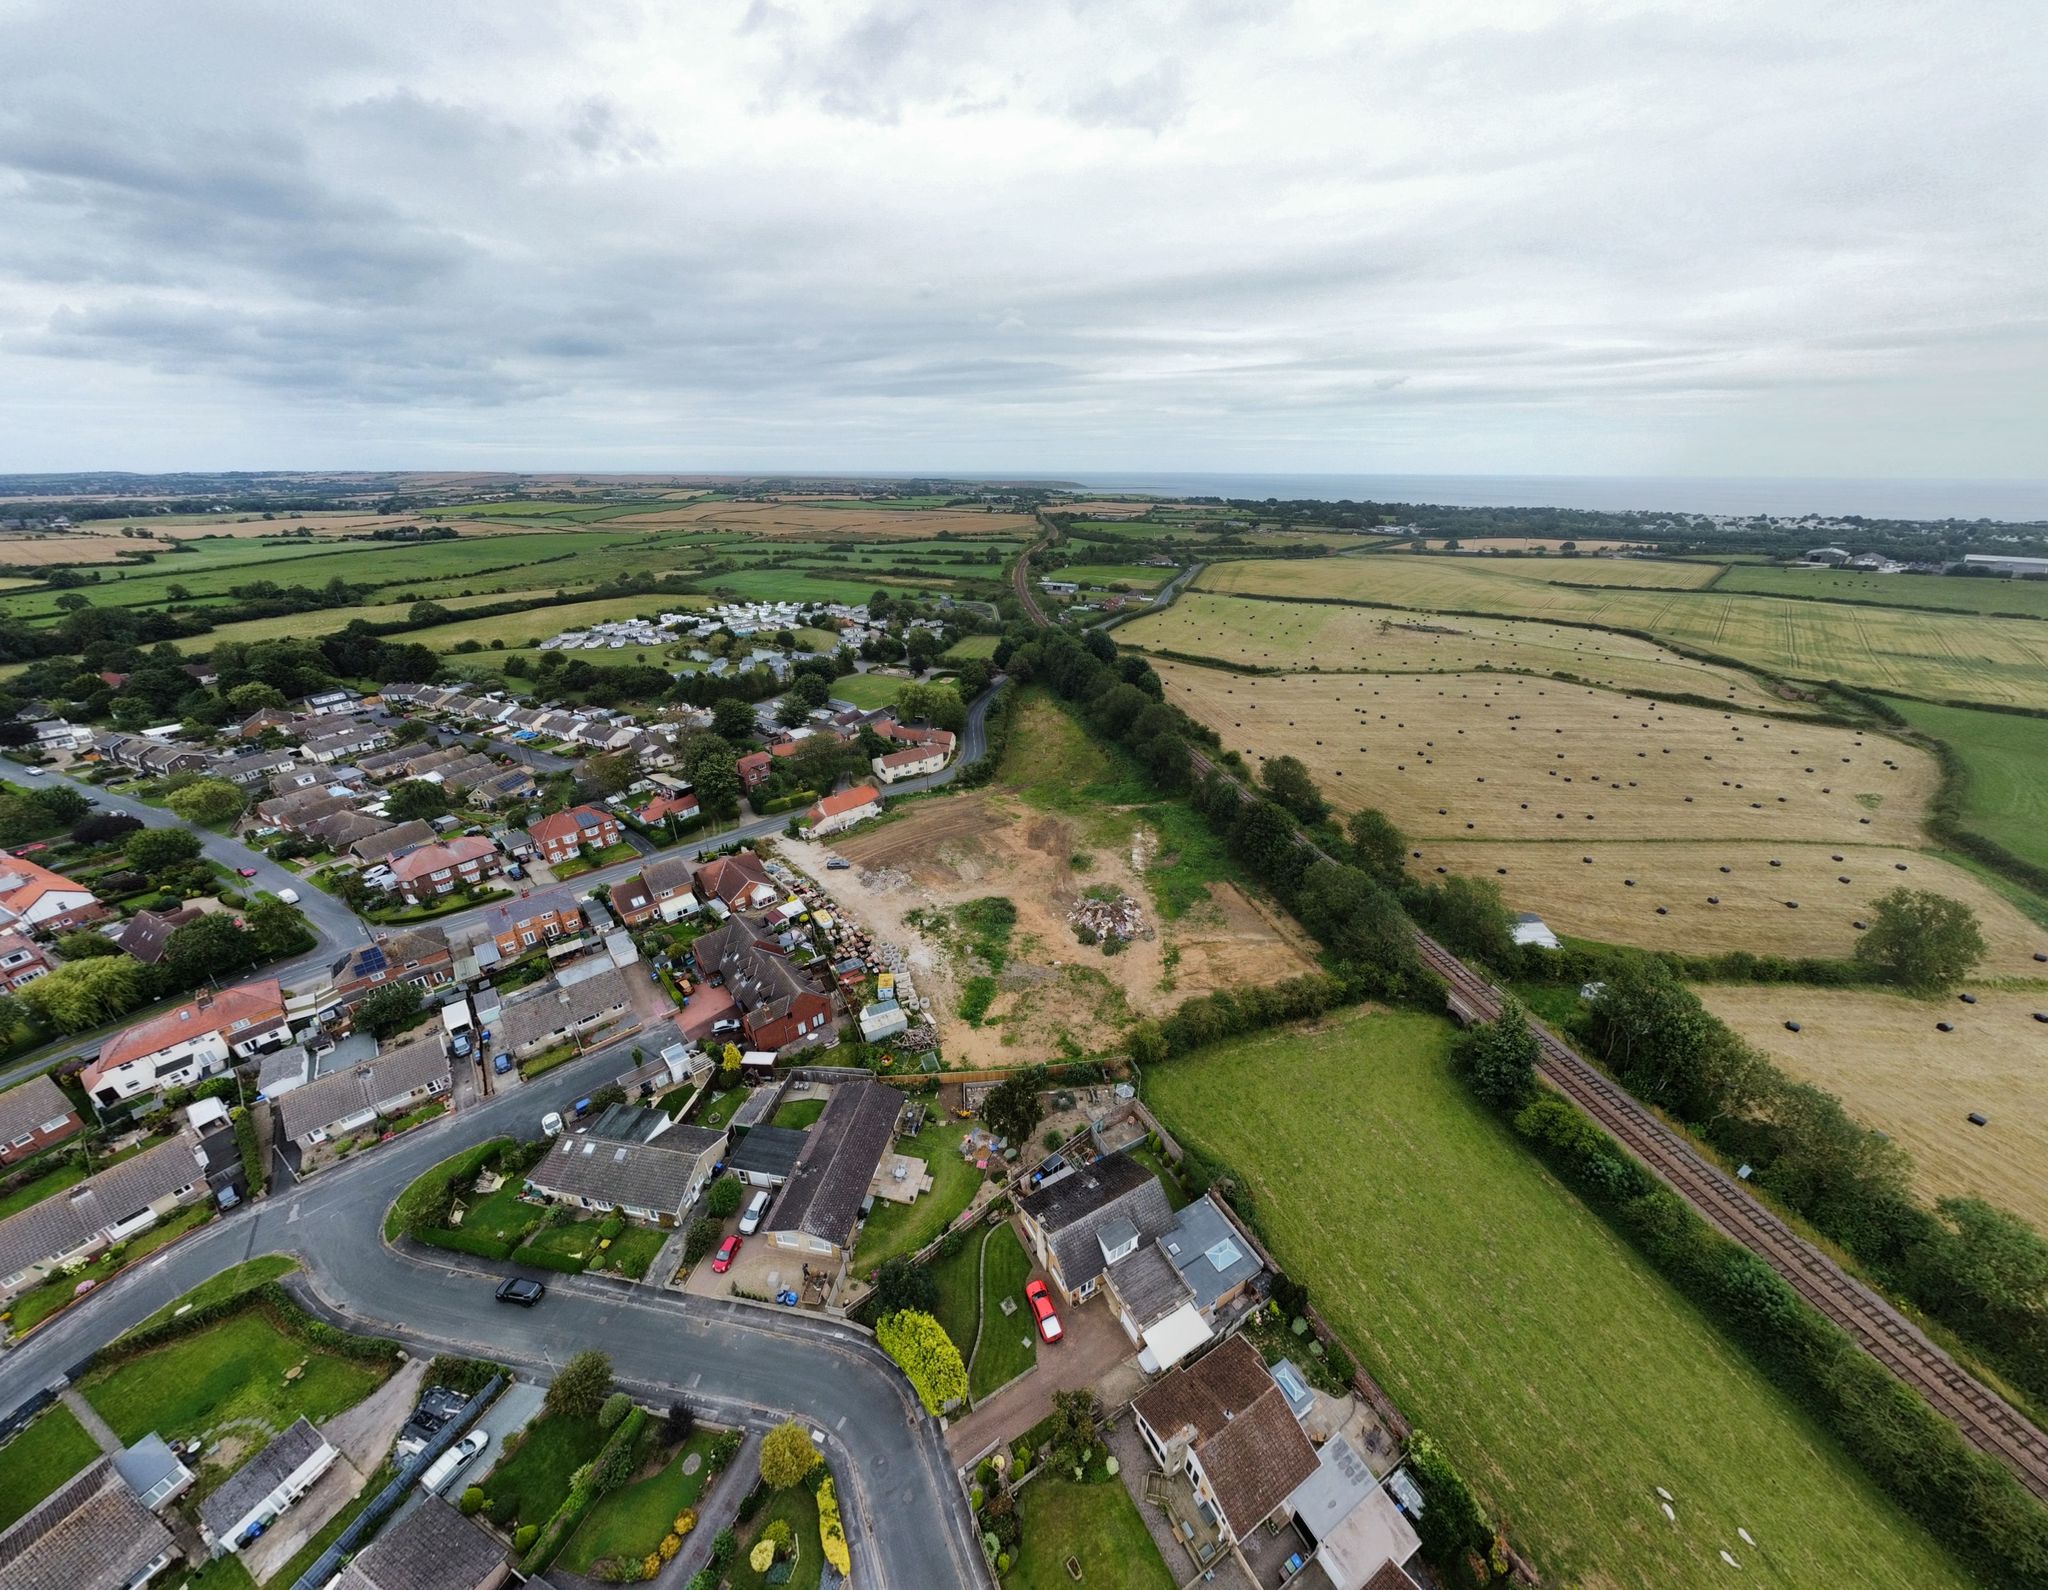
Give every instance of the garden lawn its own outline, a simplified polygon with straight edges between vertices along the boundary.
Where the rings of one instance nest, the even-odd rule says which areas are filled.
[[[125,1243],[119,1259],[105,1253],[74,1275],[59,1275],[18,1296],[9,1306],[12,1332],[19,1337],[68,1304],[76,1296],[76,1288],[85,1281],[101,1282],[210,1220],[215,1211],[211,1203],[199,1203],[177,1212]]]
[[[600,1255],[598,1246],[603,1223],[600,1219],[563,1222],[535,1232],[523,1247],[512,1256],[518,1262],[520,1253],[530,1250],[544,1252],[566,1259],[581,1260],[586,1264],[594,1263]]]
[[[519,1522],[544,1524],[566,1498],[574,1472],[594,1457],[607,1436],[594,1418],[575,1420],[548,1413],[528,1425],[518,1449],[500,1460],[482,1484],[491,1518],[509,1527]]]
[[[636,847],[623,840],[617,844],[594,852],[585,852],[551,867],[558,880],[578,875],[622,862],[631,861],[640,854]]]
[[[872,710],[893,705],[900,690],[911,681],[895,677],[859,673],[845,675],[832,683],[832,696],[864,710]]]
[[[1877,1491],[1848,1457],[1538,1162],[1508,1128],[1473,1102],[1447,1068],[1448,1022],[1421,1014],[1379,1012],[1326,1019],[1312,1042],[1289,1030],[1216,1046],[1147,1074],[1147,1099],[1169,1129],[1231,1166],[1253,1198],[1256,1221],[1279,1262],[1311,1287],[1325,1315],[1419,1429],[1431,1434],[1500,1513],[1549,1581],[1668,1587],[1725,1583],[1724,1547],[1742,1559],[1747,1581],[1763,1585],[1960,1586],[1971,1582],[1931,1538]],[[1660,1516],[1657,1485],[1674,1494],[1677,1524]],[[1760,1544],[1744,1550],[1738,1527]]]
[[[981,1338],[970,1371],[970,1396],[978,1402],[1034,1366],[1038,1334],[1023,1292],[1031,1271],[1031,1260],[1008,1221],[990,1232],[984,1252],[981,1285]],[[1015,1311],[1006,1315],[1000,1305],[1005,1297],[1015,1300]]]
[[[789,1522],[798,1553],[793,1573],[784,1590],[815,1590],[820,1581],[823,1560],[815,1498],[807,1486],[801,1484],[771,1495],[740,1536],[740,1545],[726,1576],[732,1590],[760,1590],[767,1584],[763,1576],[755,1573],[748,1562],[749,1549],[771,1519],[782,1518]],[[848,1504],[842,1497],[842,1512]]]
[[[70,1478],[81,1471],[99,1455],[98,1446],[73,1413],[61,1403],[55,1403],[0,1448],[0,1531],[11,1525]]]
[[[1001,637],[994,635],[965,635],[943,654],[944,658],[955,662],[974,658],[992,659]]]
[[[894,1140],[895,1151],[927,1161],[934,1187],[908,1206],[878,1199],[861,1232],[854,1256],[855,1272],[861,1275],[891,1258],[913,1254],[937,1238],[949,1223],[969,1205],[983,1177],[959,1152],[959,1141],[965,1130],[957,1120],[930,1118],[915,1138]]]
[[[130,1444],[154,1430],[168,1440],[210,1435],[231,1421],[253,1420],[276,1433],[302,1415],[318,1424],[360,1401],[385,1380],[389,1365],[341,1357],[309,1346],[275,1325],[266,1313],[255,1307],[151,1351],[90,1373],[79,1388],[124,1443]],[[299,1364],[305,1366],[297,1381],[286,1381],[286,1373]]]
[[[659,1472],[604,1497],[589,1513],[558,1559],[559,1565],[571,1573],[586,1574],[593,1563],[611,1556],[637,1561],[656,1551],[678,1514],[695,1505],[712,1473],[707,1460],[712,1437],[702,1430],[691,1437]],[[684,1473],[684,1460],[694,1453],[701,1461],[695,1473]]]
[[[934,1314],[966,1361],[974,1348],[978,1303],[977,1286],[979,1249],[983,1233],[981,1227],[969,1232],[957,1251],[947,1258],[935,1260],[929,1267],[939,1290]]]
[[[87,1173],[83,1164],[75,1159],[60,1164],[21,1185],[12,1192],[0,1197],[0,1220],[11,1216],[84,1179]]]
[[[726,1125],[751,1091],[743,1086],[715,1092],[707,1099],[702,1109],[696,1117],[694,1123],[708,1127],[718,1127]]]
[[[134,1329],[147,1329],[166,1320],[187,1307],[199,1308],[244,1293],[297,1269],[298,1262],[288,1255],[266,1255],[231,1267],[217,1274],[150,1316]]]
[[[826,1101],[822,1099],[793,1099],[780,1104],[773,1114],[770,1124],[775,1127],[796,1130],[806,1129],[815,1123],[823,1112]]]
[[[614,1241],[603,1257],[603,1267],[636,1281],[644,1276],[671,1233],[659,1229],[630,1225]]]
[[[519,1196],[523,1178],[509,1179],[494,1192],[467,1207],[460,1222],[461,1230],[502,1241],[519,1242],[546,1215],[546,1209],[524,1202]]]
[[[1115,1478],[1099,1483],[1078,1483],[1043,1475],[1023,1487],[1018,1499],[1021,1540],[1010,1571],[1001,1581],[1010,1590],[1071,1590],[1074,1581],[1064,1565],[1070,1556],[1080,1561],[1082,1584],[1115,1585],[1120,1590],[1174,1590],[1175,1583],[1122,1482]]]

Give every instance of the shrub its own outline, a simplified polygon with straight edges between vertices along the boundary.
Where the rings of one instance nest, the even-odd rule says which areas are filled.
[[[905,1309],[882,1319],[877,1329],[876,1341],[906,1373],[927,1413],[937,1415],[950,1404],[964,1400],[968,1393],[967,1374],[958,1349],[932,1314]]]
[[[712,1185],[707,1198],[707,1207],[710,1214],[722,1220],[738,1212],[744,1196],[742,1184],[736,1176],[720,1176]]]
[[[598,1415],[598,1423],[601,1429],[608,1431],[615,1429],[633,1405],[630,1396],[623,1392],[614,1392],[603,1402]]]
[[[597,1415],[613,1392],[613,1370],[609,1357],[601,1352],[587,1349],[576,1354],[566,1363],[549,1388],[544,1403],[546,1412],[570,1418],[590,1418]]]
[[[764,1527],[761,1538],[772,1542],[779,1552],[794,1544],[794,1533],[791,1525],[785,1519],[773,1519]]]
[[[715,1577],[717,1572],[729,1565],[735,1555],[737,1547],[736,1535],[731,1528],[724,1528],[714,1538],[711,1553],[709,1572]]]
[[[787,1489],[801,1482],[822,1460],[807,1430],[797,1421],[791,1420],[778,1425],[763,1438],[760,1456],[760,1473],[762,1481],[774,1490]]]
[[[696,1421],[693,1412],[687,1403],[679,1400],[670,1404],[665,1419],[663,1433],[664,1442],[671,1447],[679,1446],[689,1439],[695,1428]]]
[[[764,1536],[754,1544],[749,1554],[749,1564],[756,1575],[764,1575],[773,1564],[776,1556],[776,1548],[773,1541]]]
[[[513,1548],[523,1555],[533,1544],[539,1533],[539,1524],[525,1524],[518,1527],[513,1536]]]
[[[685,1241],[684,1260],[686,1264],[696,1264],[717,1245],[723,1234],[721,1221],[707,1216],[696,1221],[691,1225]]]
[[[462,1493],[458,1505],[460,1513],[466,1517],[471,1517],[481,1510],[485,1501],[485,1495],[480,1486],[469,1486]]]
[[[698,1514],[695,1508],[686,1508],[682,1513],[678,1514],[672,1524],[672,1533],[679,1537],[686,1537],[694,1530],[698,1521]]]
[[[720,1471],[731,1463],[743,1444],[743,1436],[738,1430],[724,1430],[713,1438],[708,1456],[708,1462],[714,1472]]]
[[[836,1489],[829,1474],[817,1492],[821,1548],[828,1563],[843,1577],[850,1574],[850,1552],[836,1497]]]

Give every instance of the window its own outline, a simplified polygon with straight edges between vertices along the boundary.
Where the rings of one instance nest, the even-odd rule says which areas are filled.
[[[521,940],[524,945],[530,947],[536,943],[536,936],[532,931],[528,931],[521,934]]]
[[[25,1147],[33,1142],[35,1133],[31,1132],[22,1135],[14,1139],[10,1146],[14,1148]]]

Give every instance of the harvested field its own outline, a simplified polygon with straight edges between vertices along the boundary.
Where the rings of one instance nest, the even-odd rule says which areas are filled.
[[[1558,933],[1650,948],[1707,954],[1738,950],[1787,956],[1847,957],[1854,949],[1856,920],[1869,920],[1873,899],[1901,885],[1963,900],[1976,912],[1990,952],[1975,974],[1984,978],[2036,978],[2048,970],[2031,957],[2048,949],[2048,930],[2033,923],[1972,873],[1915,850],[1881,847],[1712,841],[1616,844],[1576,835],[1554,843],[1414,842],[1409,868],[1428,877],[1438,868],[1495,879],[1514,908],[1539,914]]]
[[[225,642],[251,642],[321,636],[339,631],[358,619],[380,624],[405,620],[413,603],[401,602],[354,606],[219,625],[209,633],[181,643],[186,652],[199,655]],[[535,600],[553,596],[551,589],[530,591],[489,592],[469,597],[434,597],[438,604],[456,613],[471,607],[493,605],[522,599]],[[444,648],[478,631],[474,628],[457,633],[457,626],[449,625],[426,631],[401,633],[392,638],[404,642],[430,635],[438,638],[425,643]],[[569,611],[565,609],[535,609],[535,619],[551,611]],[[489,633],[478,633],[476,637],[488,642]]]
[[[1950,998],[1919,1000],[1875,991],[1794,987],[1706,986],[1697,991],[1710,1009],[1778,1062],[1788,1074],[1839,1095],[1853,1116],[1888,1133],[1915,1158],[1915,1184],[1930,1197],[1978,1195],[2048,1230],[2048,1065],[2042,1064],[2048,1029],[2033,1020],[2034,1010],[2048,1009],[2048,990],[1977,989],[1975,1006]],[[1973,1110],[1989,1118],[1984,1128],[1967,1121]],[[1952,1022],[1955,1031],[1939,1033],[1937,1020]],[[1801,1023],[1798,1034],[1784,1029],[1787,1019]]]
[[[1434,611],[1461,610],[1580,622],[1642,631],[1799,678],[1831,678],[1928,697],[2032,705],[2048,698],[2048,626],[2035,621],[1852,606],[1708,591],[1584,590],[1524,576],[1525,562],[1377,557],[1219,563],[1207,569],[1197,582],[1203,589],[1301,597],[1338,597]]]
[[[1315,961],[1295,930],[1271,918],[1231,883],[1211,883],[1208,902],[1169,922],[1158,918],[1142,875],[1159,841],[1142,823],[1124,851],[1093,850],[1077,819],[1036,810],[1004,792],[982,791],[921,803],[899,819],[821,846],[782,840],[779,851],[814,876],[877,936],[906,948],[920,991],[933,999],[948,1060],[972,1066],[1019,1065],[1062,1058],[1062,1039],[1098,1048],[1107,1026],[1169,1009],[1186,997],[1220,988],[1281,979],[1314,970]],[[938,912],[991,895],[1007,896],[1018,908],[1009,957],[995,1002],[978,1028],[955,1017],[961,984],[977,970],[905,919],[910,911]],[[1090,888],[1121,890],[1144,903],[1142,935],[1114,957],[1077,941],[1067,915]],[[852,871],[825,871],[828,852],[855,863]],[[1088,853],[1088,867],[1077,872],[1071,858]]]
[[[1828,598],[1885,605],[1940,608],[1969,612],[2022,614],[2048,618],[2048,581],[1995,578],[1858,573],[1845,570],[1759,566],[1736,566],[1716,584],[1719,591]]]
[[[1458,672],[1484,668],[1540,674],[1571,673],[1589,684],[1727,699],[1731,704],[1799,710],[1800,704],[1779,698],[1752,674],[1690,660],[1655,643],[1619,633],[1495,618],[1438,618],[1363,608],[1233,598],[1198,591],[1182,594],[1170,608],[1134,620],[1117,631],[1118,643],[1203,656],[1256,668],[1385,672]]]
[[[1036,526],[1031,516],[964,509],[895,509],[866,505],[843,507],[800,500],[776,502],[738,502],[714,500],[679,504],[612,520],[612,528],[645,528],[728,529],[772,538],[929,538],[947,530],[957,536],[1008,536],[1029,539]]]
[[[1514,552],[1534,552],[1540,549],[1544,552],[1560,555],[1561,561],[1572,562],[1561,557],[1566,538],[1468,536],[1460,538],[1460,545],[1467,550]],[[1615,540],[1594,540],[1574,539],[1571,544],[1580,552],[1588,554],[1623,551],[1642,544]],[[1446,550],[1447,538],[1426,538],[1424,545],[1433,552]]]
[[[703,596],[664,592],[575,602],[490,618],[435,626],[405,633],[401,639],[444,651],[469,638],[487,644],[501,638],[509,648],[602,621],[709,607],[709,599]],[[610,654],[603,652],[572,653],[599,664]]]
[[[1154,591],[1177,573],[1176,569],[1129,564],[1089,563],[1075,564],[1049,572],[1049,577],[1078,581],[1084,585],[1101,587],[1122,586],[1148,592]]]
[[[71,566],[107,565],[141,552],[167,552],[168,538],[162,542],[85,532],[54,533],[0,534],[0,564],[40,569]]]
[[[1160,662],[1166,697],[1212,727],[1250,762],[1289,752],[1303,759],[1340,810],[1377,806],[1410,834],[1585,841],[1626,837],[1661,839],[1724,836],[1918,844],[1922,812],[1936,789],[1939,774],[1932,756],[1879,735],[1645,700],[1553,680],[1497,675],[1242,676],[1180,663]]]

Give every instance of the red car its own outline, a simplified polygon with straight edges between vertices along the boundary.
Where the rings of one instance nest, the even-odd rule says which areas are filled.
[[[1032,1280],[1026,1286],[1026,1298],[1034,1313],[1041,1336],[1048,1343],[1058,1342],[1064,1333],[1046,1286],[1041,1280]]]
[[[244,878],[253,878],[257,876],[257,869],[246,867],[237,869],[239,875]]]
[[[724,1273],[729,1270],[742,1246],[743,1239],[736,1233],[726,1237],[721,1244],[713,1263],[713,1273]]]

